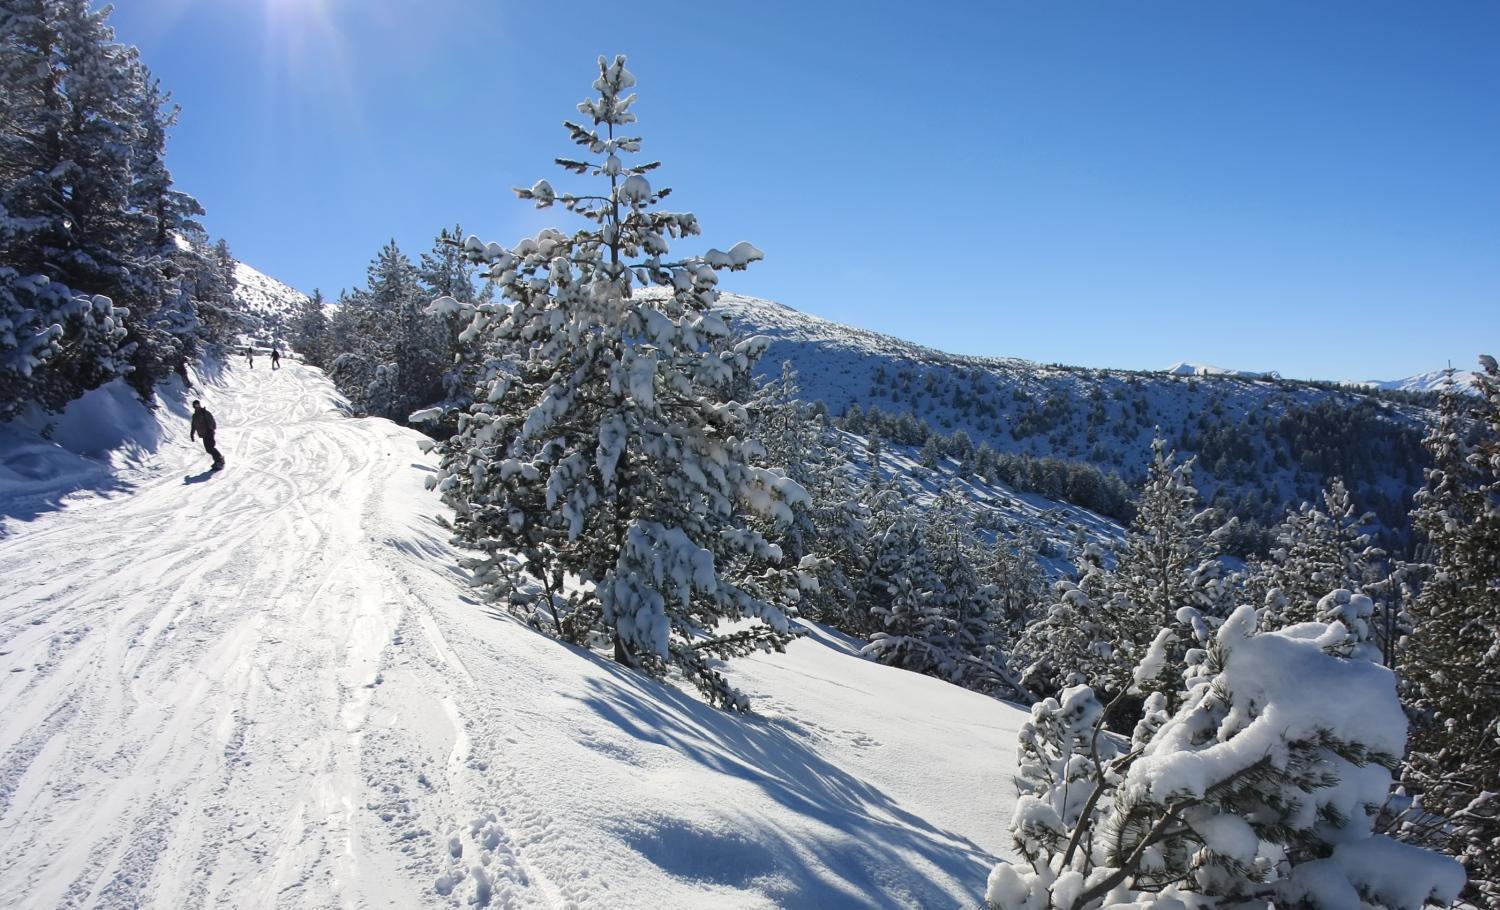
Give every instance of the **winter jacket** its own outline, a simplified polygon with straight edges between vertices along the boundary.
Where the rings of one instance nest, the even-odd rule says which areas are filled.
[[[190,439],[198,435],[208,438],[213,437],[216,427],[215,421],[211,413],[205,408],[200,408],[194,412],[191,421]]]

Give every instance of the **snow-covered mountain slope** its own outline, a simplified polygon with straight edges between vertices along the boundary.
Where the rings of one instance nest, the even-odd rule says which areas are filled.
[[[1180,361],[1167,368],[1166,373],[1176,376],[1227,376],[1243,379],[1258,380],[1272,378],[1276,378],[1269,373],[1230,369],[1207,364]]]
[[[1354,384],[1381,389],[1420,393],[1442,391],[1447,381],[1448,370],[1438,369],[1395,380],[1374,380]],[[1471,370],[1455,370],[1452,375],[1453,382],[1459,390],[1473,392],[1473,383],[1478,374]]]
[[[236,262],[234,274],[237,281],[235,295],[244,310],[258,318],[264,329],[273,331],[291,317],[308,298],[305,294],[241,262]]]
[[[1198,488],[1240,514],[1274,524],[1285,510],[1317,495],[1328,478],[1343,475],[1361,507],[1376,510],[1389,527],[1402,526],[1424,457],[1419,443],[1431,411],[1409,395],[1235,372],[1185,375],[1044,365],[1014,358],[983,358],[952,355],[805,314],[773,302],[724,293],[720,309],[737,331],[767,336],[771,342],[759,368],[769,375],[789,360],[799,372],[805,398],[823,401],[835,415],[856,407],[911,414],[941,433],[964,430],[975,443],[986,442],[999,451],[1086,462],[1134,481],[1143,476],[1151,439],[1159,428],[1181,453],[1199,455]]]
[[[731,717],[590,653],[560,644],[473,600],[422,481],[433,470],[414,433],[379,419],[350,419],[323,374],[290,361],[280,370],[231,368],[200,383],[229,466],[211,475],[202,449],[189,441],[181,394],[156,411],[148,456],[117,464],[112,492],[67,498],[46,512],[1,506],[0,578],[0,906],[174,907],[945,907],[975,904],[994,856],[1005,850],[1018,709],[932,679],[863,661],[841,636],[814,627],[786,653],[737,662],[731,672],[760,713]]]
[[[1025,536],[1038,550],[1039,563],[1050,576],[1059,577],[1073,573],[1077,567],[1073,561],[1079,541],[1098,544],[1111,551],[1124,539],[1125,529],[1120,523],[1081,507],[1033,493],[1019,491],[999,480],[991,481],[973,474],[951,457],[944,457],[932,469],[922,465],[919,452],[910,446],[889,445],[882,455],[882,476],[902,487],[919,507],[934,506],[944,490],[960,492],[972,506],[978,526],[983,532],[994,532],[1012,540]],[[865,452],[866,439],[844,432],[846,451]]]

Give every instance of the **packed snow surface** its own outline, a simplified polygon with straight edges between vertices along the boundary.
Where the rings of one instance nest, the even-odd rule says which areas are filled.
[[[184,391],[128,419],[154,427],[149,446],[129,460],[85,453],[112,484],[40,501],[34,486],[0,493],[0,898],[2,907],[714,907],[963,906],[976,902],[994,858],[1007,848],[1015,734],[1024,714],[1005,703],[855,657],[858,644],[815,626],[786,653],[737,662],[731,673],[759,713],[732,717],[582,650],[560,644],[473,600],[422,481],[433,468],[415,433],[379,419],[350,419],[323,374],[287,360],[281,370],[234,368],[200,381],[228,467],[211,475],[203,449],[188,441]]]

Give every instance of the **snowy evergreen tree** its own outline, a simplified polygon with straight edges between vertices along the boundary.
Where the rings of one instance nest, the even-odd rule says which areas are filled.
[[[205,247],[206,238],[197,218],[205,213],[195,198],[176,189],[165,162],[167,132],[177,122],[178,110],[144,66],[134,66],[134,89],[130,101],[135,122],[128,221],[135,244],[130,254],[136,294],[130,301],[134,317],[129,321],[130,339],[134,346],[130,382],[143,397],[149,397],[154,386],[173,370],[186,378],[186,359],[199,355],[207,344],[227,340],[227,314],[234,309],[231,262],[227,267]],[[217,294],[226,267],[230,276],[227,296]]]
[[[995,624],[1007,647],[1013,646],[1030,621],[1037,618],[1032,611],[1048,591],[1046,576],[1037,560],[1038,544],[1032,535],[1022,532],[1010,541],[998,532],[983,574],[993,589],[991,596]]]
[[[1464,415],[1471,402],[1450,384],[1443,395],[1439,420],[1425,441],[1433,459],[1414,513],[1414,522],[1431,547],[1432,574],[1413,606],[1415,626],[1399,659],[1413,722],[1411,750],[1402,778],[1416,803],[1404,813],[1396,830],[1401,837],[1441,848],[1462,860],[1471,880],[1465,896],[1477,906],[1500,904],[1500,719],[1500,540],[1500,372],[1493,358],[1485,356],[1475,382],[1480,393],[1474,414],[1472,439]]]
[[[442,299],[451,302],[441,309],[428,309],[426,315],[435,321],[433,340],[435,362],[441,367],[441,384],[446,402],[464,404],[478,382],[479,366],[462,333],[472,319],[472,306],[481,300],[474,283],[475,267],[463,253],[461,246],[463,237],[461,225],[440,231],[432,249],[421,256],[416,270],[427,300]]]
[[[942,584],[917,509],[903,507],[890,513],[890,520],[877,524],[872,556],[867,610],[876,629],[861,653],[872,659],[915,672],[939,674],[951,651],[950,630],[942,609]]]
[[[1344,588],[1356,590],[1379,581],[1383,551],[1373,545],[1369,528],[1376,518],[1371,512],[1358,513],[1342,480],[1335,478],[1324,492],[1322,507],[1305,503],[1272,532],[1275,544],[1268,558],[1255,567],[1249,592],[1257,602],[1270,602],[1273,606],[1262,618],[1270,629],[1315,619],[1318,600],[1331,589]]]
[[[85,392],[116,377],[127,376],[148,401],[154,384],[196,351],[210,333],[199,315],[194,271],[198,263],[182,237],[197,231],[198,203],[174,188],[164,162],[166,136],[176,112],[133,48],[118,44],[107,24],[108,8],[93,10],[88,0],[0,0],[0,205],[0,415],[13,415],[31,401],[54,411]]]
[[[1060,580],[1053,585],[1054,595],[1050,603],[1044,601],[1031,611],[1037,615],[1025,628],[1014,649],[1023,685],[1038,695],[1059,695],[1066,689],[1110,676],[1116,661],[1114,617],[1122,612],[1121,595],[1111,593],[1109,575],[1103,564],[1104,554],[1094,545],[1079,554],[1079,576],[1077,580]]]
[[[572,236],[550,228],[510,249],[469,238],[464,250],[485,267],[502,300],[478,306],[469,332],[483,344],[510,346],[510,361],[492,351],[473,404],[457,417],[455,435],[440,446],[442,465],[436,484],[456,510],[459,538],[493,554],[478,570],[508,574],[504,553],[516,553],[539,591],[516,586],[511,603],[569,640],[606,643],[619,661],[659,676],[675,668],[720,706],[744,710],[748,703],[723,677],[712,661],[784,644],[792,634],[785,610],[807,579],[785,561],[776,539],[808,494],[780,472],[753,464],[764,450],[750,438],[746,405],[730,397],[765,346],[763,338],[731,343],[728,324],[712,312],[719,270],[741,270],[762,255],[749,244],[669,260],[669,239],[699,234],[697,218],[656,208],[668,192],[647,179],[657,163],[626,164],[642,143],[622,129],[634,122],[633,76],[621,57],[599,63],[598,95],[579,104],[586,122],[565,125],[588,159],[558,159],[565,169],[603,184],[596,193],[559,193],[545,180],[517,194],[543,208],[558,204],[589,222]]]
[[[1143,657],[1162,629],[1181,623],[1184,609],[1210,615],[1220,613],[1229,588],[1219,560],[1223,531],[1214,509],[1202,509],[1192,478],[1194,459],[1179,462],[1160,436],[1152,444],[1153,455],[1143,489],[1136,503],[1136,513],[1109,579],[1111,599],[1105,607],[1115,653],[1111,672],[1095,679],[1112,697],[1126,688],[1131,670]],[[1168,680],[1160,686],[1154,682],[1142,688],[1146,692],[1163,691],[1175,708],[1175,682]],[[1181,658],[1181,645],[1176,645],[1172,657]]]
[[[212,344],[225,345],[233,343],[237,334],[244,328],[246,316],[236,296],[238,281],[236,274],[237,261],[231,253],[227,240],[221,238],[211,244],[206,234],[191,234],[187,237],[196,254],[189,272],[195,288],[193,292],[199,317],[205,328],[205,339]]]
[[[445,370],[445,329],[428,308],[428,298],[421,284],[418,270],[392,239],[368,266],[366,287],[347,296],[332,326],[335,343],[342,345],[329,366],[330,377],[359,411],[404,423],[412,413],[444,398],[442,378]]]
[[[315,289],[312,295],[301,302],[293,315],[290,327],[290,344],[301,356],[306,363],[321,368],[328,365],[327,357],[330,347],[330,329],[326,302],[320,290]]]
[[[982,574],[989,556],[975,527],[972,508],[960,492],[947,490],[932,507],[918,508],[887,496],[871,525],[878,536],[874,543],[866,592],[861,600],[874,630],[862,654],[892,666],[933,675],[971,689],[1029,702],[1032,697],[1011,667],[1008,617],[1004,614],[997,587]]]
[[[1450,859],[1375,833],[1372,826],[1404,746],[1406,723],[1390,672],[1360,656],[1363,639],[1341,621],[1361,612],[1349,599],[1328,608],[1339,620],[1259,633],[1255,608],[1242,606],[1214,633],[1204,669],[1171,714],[1161,693],[1152,695],[1127,751],[1102,730],[1107,711],[1085,686],[1038,704],[1020,736],[1019,798],[1010,823],[1021,862],[996,865],[985,896],[990,907],[1011,910],[1126,908],[1384,908],[1411,910],[1454,902],[1464,882],[1462,869]],[[1159,675],[1159,669],[1143,665],[1132,674],[1137,681]],[[1154,647],[1147,664],[1165,656]]]
[[[102,13],[90,13],[86,4],[61,0],[5,0],[0,6],[0,64],[5,87],[0,98],[0,266],[4,282],[1,344],[7,352],[4,413],[13,414],[29,399],[54,410],[91,388],[128,371],[129,352],[118,350],[124,339],[124,308],[112,306],[123,287],[125,245],[122,217],[128,205],[129,119],[121,48],[111,43]]]

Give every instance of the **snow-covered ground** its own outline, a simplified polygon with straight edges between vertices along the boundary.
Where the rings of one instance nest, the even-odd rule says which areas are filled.
[[[1350,384],[1381,389],[1415,392],[1438,392],[1443,390],[1448,380],[1448,370],[1438,369],[1395,380],[1373,380]],[[1474,370],[1454,370],[1452,377],[1455,387],[1462,391],[1472,392],[1474,382],[1478,375]]]
[[[0,907],[186,907],[708,907],[959,906],[977,903],[993,858],[1006,850],[1018,709],[944,683],[860,660],[853,643],[816,627],[785,654],[745,660],[732,672],[759,714],[727,716],[676,690],[641,678],[596,655],[559,644],[476,602],[463,583],[423,480],[431,468],[415,433],[379,419],[349,419],[322,373],[288,361],[281,371],[235,366],[205,381],[201,395],[218,420],[227,469],[209,475],[207,455],[188,439],[181,390],[152,417],[134,415],[151,440],[83,486],[104,492],[45,495],[46,471],[0,504],[0,789]],[[13,427],[0,450],[46,461],[47,443]]]
[[[1259,380],[1272,378],[1270,373],[1249,371],[1221,367],[1208,364],[1180,361],[1165,369],[1166,373],[1173,376],[1224,376],[1252,380]]]
[[[234,272],[236,281],[235,296],[243,309],[257,317],[266,328],[273,329],[292,317],[308,298],[305,294],[241,262],[236,262]]]

